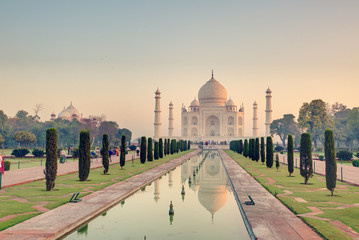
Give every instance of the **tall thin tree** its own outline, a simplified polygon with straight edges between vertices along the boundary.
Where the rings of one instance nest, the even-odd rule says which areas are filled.
[[[267,137],[266,155],[266,165],[269,169],[270,168],[273,166],[273,144],[272,137],[270,136]]]
[[[148,144],[147,151],[148,149],[147,154],[147,160],[149,161],[153,161],[153,157],[152,138],[149,137],[148,140]]]
[[[159,140],[159,158],[163,158],[164,151],[163,150],[164,146],[163,148],[163,140],[161,137]]]
[[[51,191],[55,186],[55,181],[57,173],[57,130],[54,128],[48,128],[46,132],[46,166],[44,171],[45,175],[46,183],[46,191]]]
[[[265,161],[265,141],[264,137],[261,137],[261,161],[263,165]]]
[[[147,141],[145,136],[143,136],[142,138],[141,136],[140,152],[140,160],[143,165],[146,161],[146,149]]]
[[[103,134],[102,145],[101,156],[102,154],[102,163],[104,167],[104,174],[107,174],[109,169],[109,139],[107,134]]]
[[[120,164],[122,170],[125,165],[126,151],[126,136],[124,135],[122,135],[121,139],[120,154]]]
[[[327,189],[331,191],[331,196],[333,196],[333,193],[336,186],[337,173],[337,169],[336,156],[335,149],[334,134],[332,130],[326,128],[325,133],[325,140],[324,149],[325,153],[326,173],[326,183]]]
[[[300,152],[300,175],[304,177],[305,181],[304,183],[307,184],[309,178],[313,176],[312,154],[312,144],[311,137],[310,133],[304,133],[301,135]]]
[[[292,135],[288,135],[287,146],[287,156],[288,168],[289,175],[290,177],[294,170],[294,152],[293,141],[293,137]]]
[[[90,133],[88,130],[84,130],[80,132],[80,136],[79,153],[79,181],[83,181],[87,180],[88,177],[90,172],[90,161],[91,157],[90,150]]]

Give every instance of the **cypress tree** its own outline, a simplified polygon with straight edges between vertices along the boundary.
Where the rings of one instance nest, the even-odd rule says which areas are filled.
[[[248,157],[248,141],[249,140],[245,139],[244,144],[243,155],[246,157]]]
[[[147,160],[149,161],[153,161],[153,157],[152,146],[152,138],[149,137],[148,140],[148,144],[147,151],[148,149],[147,154]]]
[[[331,191],[331,196],[333,196],[333,193],[336,186],[337,172],[337,168],[336,157],[335,148],[334,135],[332,130],[326,128],[325,133],[325,146],[324,144],[326,171],[326,183],[327,189]]]
[[[159,140],[159,158],[163,158],[164,151],[163,150],[164,146],[163,148],[163,140],[161,137]]]
[[[146,161],[146,145],[147,143],[146,138],[144,135],[142,138],[141,136],[140,152],[140,160],[143,165]]]
[[[252,142],[250,138],[248,141],[248,150],[247,155],[250,159],[251,157],[251,146]]]
[[[155,160],[159,159],[159,144],[156,140],[154,146],[154,158]]]
[[[108,136],[107,134],[103,134],[102,145],[101,156],[102,154],[102,164],[104,168],[104,174],[107,174],[109,169],[109,141]]]
[[[256,160],[254,158],[254,143],[253,139],[250,139],[249,142],[249,156],[252,160],[252,161]]]
[[[79,153],[79,177],[80,181],[84,181],[88,178],[90,170],[90,161],[91,157],[90,150],[90,133],[88,130],[84,130],[80,132],[80,136]]]
[[[265,161],[265,141],[264,137],[261,137],[261,161],[263,165]]]
[[[55,181],[57,173],[57,132],[55,128],[48,128],[46,132],[46,166],[45,171],[46,187],[46,191],[51,191],[51,189],[55,187]]]
[[[184,142],[184,148],[186,152],[188,149],[187,150],[188,142],[186,139]]]
[[[277,172],[280,166],[278,153],[276,153],[276,166]]]
[[[170,139],[167,139],[167,154],[170,154],[171,144],[170,143]]]
[[[256,138],[255,141],[255,161],[257,161],[258,163],[259,157],[259,153],[260,155],[259,150],[259,138]]]
[[[243,154],[243,140],[239,140],[238,144],[239,142],[239,152],[237,153],[242,154]]]
[[[305,181],[304,183],[307,184],[309,178],[313,176],[312,156],[312,146],[311,135],[308,133],[304,133],[301,135],[300,154],[300,175],[304,177]]]
[[[269,169],[270,168],[273,166],[273,146],[272,137],[270,136],[267,137],[266,155],[266,165]]]
[[[163,149],[164,151],[163,150],[165,157],[167,154],[167,141],[168,140],[164,139],[164,145]]]
[[[289,175],[290,177],[294,170],[294,152],[293,141],[293,137],[292,135],[288,135],[287,153],[287,158]]]
[[[172,155],[174,152],[174,143],[173,138],[170,143],[170,154]]]
[[[122,170],[125,165],[126,151],[126,136],[123,135],[121,138],[120,154],[120,164]]]
[[[188,141],[188,145],[187,150],[190,150],[191,143],[189,139]]]

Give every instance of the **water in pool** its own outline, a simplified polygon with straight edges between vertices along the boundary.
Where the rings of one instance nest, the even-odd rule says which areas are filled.
[[[168,239],[180,240],[189,239],[219,239],[223,240],[238,239],[250,239],[230,186],[223,166],[217,151],[206,151],[193,157],[172,171],[164,175],[122,202],[75,231],[63,239],[84,239],[88,240],[109,239],[145,239],[149,240]],[[174,215],[169,214],[171,200],[173,205]],[[183,188],[185,194],[181,194]]]

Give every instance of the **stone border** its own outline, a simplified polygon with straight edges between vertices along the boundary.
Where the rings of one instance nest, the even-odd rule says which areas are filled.
[[[82,198],[82,201],[77,203],[68,203],[35,217],[0,232],[0,239],[6,240],[13,239],[29,240],[56,239],[63,237],[118,203],[139,190],[144,186],[186,161],[191,157],[199,153],[201,150],[196,150],[187,154],[139,174],[86,196]]]
[[[281,239],[285,240],[289,239],[293,240],[300,239],[321,239],[316,233],[285,206],[276,198],[271,194],[237,163],[227,154],[222,149],[218,149],[219,153],[240,201],[242,203],[249,200],[247,195],[251,196],[255,203],[255,205],[242,205],[250,224],[257,239],[262,239],[266,240],[271,239]]]

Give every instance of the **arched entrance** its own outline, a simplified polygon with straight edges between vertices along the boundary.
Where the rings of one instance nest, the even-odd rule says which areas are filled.
[[[213,115],[209,117],[208,117],[206,121],[206,136],[220,136],[220,123],[219,118]]]

